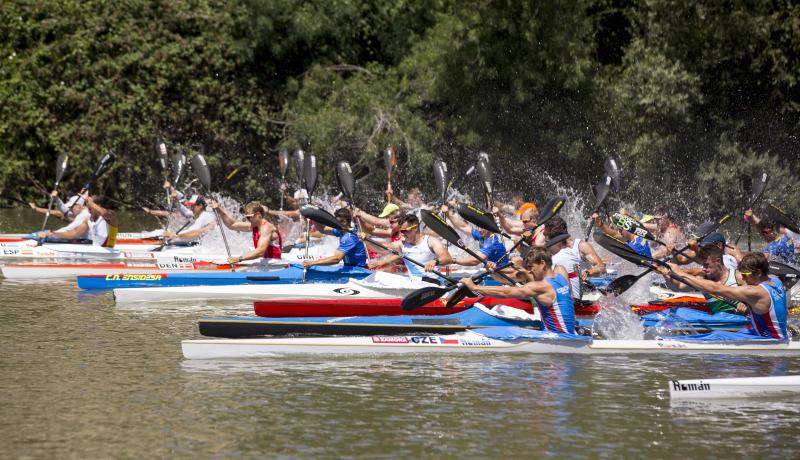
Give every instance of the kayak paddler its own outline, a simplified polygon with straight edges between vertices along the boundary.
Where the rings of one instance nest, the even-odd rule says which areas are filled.
[[[387,238],[392,242],[399,241],[401,238],[399,223],[401,218],[401,211],[399,206],[393,203],[389,203],[384,207],[382,211],[378,216],[374,216],[360,209],[356,208],[353,215],[356,220],[361,222],[364,227],[363,231],[377,237]]]
[[[591,217],[595,223],[595,227],[608,235],[623,241],[632,249],[638,253],[647,257],[652,257],[652,252],[648,241],[640,236],[638,236],[621,228],[616,228],[613,226],[605,224],[598,213],[593,213]],[[654,218],[650,215],[644,215],[640,221],[643,224],[654,222]],[[619,214],[628,215],[624,209],[620,209]],[[655,228],[651,226],[650,228]]]
[[[367,268],[366,248],[363,242],[353,233],[325,227],[321,232],[339,237],[339,245],[334,253],[329,256],[315,260],[303,260],[304,267],[320,265],[334,265],[343,262],[345,266],[351,266]],[[348,208],[341,208],[334,211],[334,216],[339,224],[343,227],[348,228],[352,228],[352,214]],[[358,229],[354,228],[355,232],[358,233]]]
[[[203,197],[197,197],[191,205],[192,218],[195,220],[189,227],[179,233],[177,233],[167,230],[162,233],[165,240],[177,240],[184,242],[197,240],[212,230],[216,227],[216,219],[213,213],[207,210],[207,203]],[[181,208],[184,205],[180,204]]]
[[[539,215],[537,206],[531,202],[525,202],[516,210],[515,215],[519,217],[519,221],[514,221],[507,219],[503,213],[500,213],[498,208],[493,208],[492,212],[498,216],[501,225],[505,231],[511,235],[517,235],[527,239],[533,246],[543,246],[546,241],[544,234],[544,227],[539,227],[533,234],[532,231],[537,225],[538,214]]]
[[[575,316],[574,305],[570,292],[569,282],[558,267],[556,272],[552,267],[553,262],[549,251],[545,248],[535,246],[530,249],[523,260],[523,268],[532,279],[521,286],[479,286],[469,278],[464,278],[460,281],[473,292],[479,295],[498,297],[521,298],[531,298],[538,307],[546,330],[559,333],[575,334]]]
[[[216,210],[225,226],[235,231],[252,233],[254,249],[246,252],[239,256],[230,256],[228,262],[232,264],[247,260],[262,259],[281,259],[281,247],[282,241],[281,236],[275,226],[264,217],[267,213],[265,207],[258,201],[249,202],[244,208],[244,216],[247,222],[237,222],[216,200],[210,200],[207,205]]]
[[[455,204],[451,203],[452,206],[444,205],[440,208],[446,215],[454,227],[463,233],[469,234],[479,245],[479,250],[488,261],[495,263],[502,259],[505,259],[507,252],[501,235],[493,233],[485,229],[476,227],[469,224],[454,211]],[[469,255],[456,259],[453,263],[464,266],[472,266],[479,265],[481,261]]]
[[[567,271],[573,298],[580,300],[582,291],[581,284],[587,281],[590,276],[603,276],[606,272],[605,264],[590,243],[584,240],[570,236],[568,232],[566,222],[561,218],[555,215],[546,225],[545,235],[548,241],[548,246],[554,266],[563,266]]]
[[[94,246],[113,248],[115,244],[118,231],[118,226],[116,213],[110,209],[110,202],[105,196],[99,195],[89,196],[86,192],[78,198],[83,200],[90,216],[83,220],[76,226],[71,225],[64,228],[72,226],[70,230],[53,232],[49,231],[39,232],[40,237],[49,239],[54,238],[58,238],[70,240],[78,238],[83,235],[87,238],[91,240]]]
[[[416,214],[406,214],[400,221],[400,231],[404,240],[389,244],[393,249],[400,251],[406,256],[424,265],[424,269],[403,259],[410,275],[418,277],[429,282],[438,284],[439,280],[430,276],[427,272],[432,272],[438,266],[442,266],[453,263],[453,258],[443,243],[436,237],[424,234],[420,229],[420,222]],[[391,264],[402,259],[396,255],[391,255],[382,259],[374,260],[369,264],[369,268],[376,269]]]
[[[88,240],[88,227],[82,227],[86,229],[80,234],[72,231],[81,226],[82,223],[90,218],[90,212],[85,206],[84,200],[79,195],[74,195],[63,205],[66,210],[65,214],[71,222],[67,225],[53,231],[36,232],[29,235],[30,238],[41,240],[43,242],[52,242],[84,241]],[[49,236],[57,233],[73,235],[75,236],[68,239]]]
[[[785,288],[778,278],[769,275],[769,263],[764,253],[754,252],[746,253],[739,265],[740,274],[746,284],[741,286],[730,286],[684,272],[676,265],[671,264],[670,268],[677,274],[683,276],[691,286],[702,291],[743,302],[749,309],[752,328],[750,332],[758,336],[782,340],[788,340],[787,324],[787,300]],[[665,267],[659,267],[657,271],[668,276],[669,270]]]
[[[777,259],[789,263],[793,263],[796,257],[794,243],[792,238],[785,227],[767,218],[760,218],[753,214],[752,210],[747,210],[744,215],[751,223],[755,225],[767,245],[763,251],[769,259]]]

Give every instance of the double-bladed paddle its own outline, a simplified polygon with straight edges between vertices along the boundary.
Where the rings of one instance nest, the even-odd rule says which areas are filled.
[[[436,186],[439,193],[440,204],[444,204],[446,202],[448,186],[449,186],[448,179],[448,171],[446,163],[442,159],[437,159],[433,165],[434,177]]]
[[[56,167],[56,178],[53,191],[57,191],[59,185],[67,166],[68,160],[68,154],[63,153],[58,156]],[[41,231],[44,231],[52,209],[54,198],[53,194],[51,193],[47,212],[45,216]]]
[[[691,283],[691,281],[682,276],[677,274],[672,271],[668,263],[654,258],[645,256],[638,253],[631,248],[624,242],[604,233],[599,233],[594,236],[596,242],[610,252],[630,262],[647,268],[652,271],[656,270],[658,265],[665,267],[670,270],[669,277],[689,286],[699,289]],[[739,301],[708,293],[710,296],[733,305],[739,304]],[[701,289],[702,292],[707,292]]]
[[[348,206],[353,214],[354,211],[354,199],[356,187],[356,183],[349,163],[345,161],[339,161],[336,166],[336,177],[340,188],[348,201]],[[356,218],[357,225],[361,231],[365,231],[364,227],[359,218]],[[368,261],[370,257],[368,248],[364,245]]]
[[[235,168],[225,176],[224,183],[225,187],[228,188],[232,187],[239,183],[246,175],[249,170],[249,165],[242,165]]]
[[[166,172],[168,169],[168,165],[169,161],[167,148],[166,144],[163,140],[159,139],[156,143],[155,148],[156,152],[159,156],[159,160],[162,167],[162,170]]]
[[[618,160],[611,156],[609,156],[604,163],[604,170],[606,173],[606,175],[610,177],[617,192],[622,188],[622,179],[621,175],[620,164]]]
[[[93,182],[99,177],[107,171],[113,163],[115,158],[113,153],[114,152],[110,151],[102,157],[97,166],[90,179],[86,182],[81,190],[80,194],[87,192],[90,188]]]
[[[779,277],[786,287],[786,289],[791,289],[791,287],[795,285],[800,278],[800,270],[792,266],[776,261],[769,261],[769,270],[771,274]]]
[[[285,149],[281,149],[278,154],[280,174],[281,174],[281,184],[285,186],[285,175],[288,168],[288,151]],[[282,189],[280,200],[280,210],[283,211],[284,203],[284,195],[285,191]]]
[[[751,209],[760,199],[766,189],[769,177],[766,172],[762,172],[755,175],[751,183],[751,200],[747,209]],[[748,251],[751,251],[751,241],[752,227],[748,221],[747,227]],[[741,233],[736,239],[735,243],[738,244],[741,237]]]
[[[391,189],[392,178],[393,172],[397,162],[397,154],[395,148],[392,146],[388,146],[383,152],[383,158],[384,166],[387,176],[387,190]],[[391,196],[387,196],[387,200],[391,201]]]
[[[296,149],[293,155],[294,170],[297,177],[300,188],[305,188],[303,187],[304,179],[304,174],[305,152],[301,149]]]
[[[310,154],[303,159],[302,174],[302,180],[304,187],[308,193],[309,201],[313,195],[317,184],[317,165],[315,155]],[[310,241],[310,220],[307,219],[306,226],[306,235],[305,260],[308,260]],[[303,275],[303,282],[306,282],[307,276],[307,267],[304,266]],[[300,153],[301,158],[304,154],[303,150],[298,150],[295,154]],[[295,161],[297,161],[298,157],[296,154]]]
[[[192,168],[208,194],[211,194],[211,175],[206,160],[202,154],[197,154],[191,159]],[[214,212],[220,232],[222,236],[226,251],[229,258],[231,257],[229,245],[224,230],[222,221],[217,209],[214,207]],[[230,270],[234,271],[233,266]]]
[[[326,211],[316,206],[307,205],[300,208],[300,214],[307,219],[328,227],[359,236],[354,230],[344,227],[337,221],[335,217]],[[376,246],[404,259],[424,269],[425,265],[413,259],[406,256],[401,252],[380,243],[371,238],[367,237],[365,240]],[[437,271],[433,271],[432,274],[441,278],[454,285],[458,282],[457,281]]]
[[[617,278],[608,285],[605,289],[607,291],[619,295],[631,288],[638,280],[650,273],[653,269],[649,268],[638,275],[624,275]],[[731,218],[731,214],[727,214],[718,221],[707,227],[707,231],[696,239],[700,241],[715,231]],[[691,248],[687,245],[682,248],[672,253],[675,255],[682,254],[687,250]],[[595,232],[595,239],[603,233],[600,232]],[[628,247],[631,251],[635,252],[629,247]],[[627,247],[627,244],[623,243],[626,247]]]
[[[447,302],[447,306],[452,307],[471,292],[467,287],[460,283],[456,285],[447,287],[425,287],[411,293],[404,298],[401,305],[405,310],[411,310],[422,306],[440,297],[453,289],[457,289]],[[543,225],[559,212],[566,200],[566,197],[557,197],[549,200],[545,206],[536,227],[532,231]],[[520,238],[507,252],[504,257],[498,260],[498,266],[492,270],[488,270],[473,276],[471,280],[478,282],[487,276],[500,271],[511,265],[508,264],[499,265],[505,259],[522,244],[524,238]],[[481,217],[471,222],[481,227],[481,223],[487,223],[487,218]],[[496,224],[492,216],[491,221],[496,228]],[[482,227],[492,232],[491,227]],[[491,216],[488,212],[483,214]]]

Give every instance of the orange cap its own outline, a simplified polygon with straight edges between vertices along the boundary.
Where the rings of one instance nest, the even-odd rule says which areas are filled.
[[[519,216],[520,215],[524,212],[529,209],[536,209],[537,207],[534,203],[530,202],[524,202],[518,209],[515,213],[515,215]]]

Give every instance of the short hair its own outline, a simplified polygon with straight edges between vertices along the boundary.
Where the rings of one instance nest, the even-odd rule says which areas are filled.
[[[769,263],[764,253],[758,252],[750,252],[745,254],[738,266],[739,272],[750,272],[754,274],[757,273],[765,277],[769,272]]]
[[[336,210],[334,213],[335,218],[343,220],[347,220],[345,221],[350,222],[352,221],[352,215],[349,209],[344,207]]]
[[[99,206],[105,209],[113,209],[113,204],[107,196],[103,195],[93,195],[91,198],[94,203]]]
[[[707,258],[711,258],[715,260],[722,260],[724,252],[723,249],[716,245],[708,245],[699,249],[698,253],[698,257],[701,262],[706,260]]]
[[[528,267],[538,263],[544,262],[547,267],[552,267],[552,258],[548,250],[543,247],[535,246],[530,248],[524,259],[524,265]]]
[[[662,205],[657,206],[654,211],[654,215],[661,215],[666,217],[670,219],[671,221],[673,218],[673,214],[671,206],[666,204],[662,204]]]
[[[566,222],[562,218],[558,216],[553,216],[545,225],[545,236],[548,240],[557,235],[561,234],[568,233],[567,226]]]
[[[763,231],[768,228],[771,229],[777,229],[777,227],[776,223],[772,220],[768,218],[764,218],[760,220],[760,221],[757,225],[757,227],[759,231]]]
[[[409,224],[414,225],[419,225],[419,221],[418,217],[414,214],[410,213],[403,216],[402,217],[399,222],[399,225]]]
[[[263,216],[266,216],[266,210],[264,206],[258,201],[253,201],[246,204],[244,210],[245,214],[250,214],[259,213]]]

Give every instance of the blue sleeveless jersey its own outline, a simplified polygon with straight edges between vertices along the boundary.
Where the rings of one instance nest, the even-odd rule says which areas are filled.
[[[331,233],[341,239],[337,250],[344,254],[343,263],[347,266],[355,266],[365,268],[367,267],[366,248],[363,242],[355,235],[349,232],[345,232],[335,229]],[[357,227],[353,231],[358,232]]]
[[[575,334],[575,315],[574,304],[570,292],[570,286],[568,280],[561,274],[557,274],[553,277],[544,278],[554,288],[556,295],[553,304],[549,306],[539,304],[543,323],[547,331],[572,334]]]
[[[766,314],[757,314],[751,310],[751,322],[755,333],[763,337],[768,337],[783,340],[788,340],[787,323],[787,312],[786,292],[781,282],[777,278],[770,277],[770,281],[763,282],[759,285],[768,292],[771,300],[771,308]]]
[[[474,239],[480,243],[480,251],[485,255],[488,260],[496,263],[497,262],[506,255],[506,249],[503,243],[500,235],[493,234],[486,238],[482,238],[477,229],[473,228],[471,234]]]
[[[790,263],[794,261],[795,257],[794,245],[792,239],[787,235],[783,235],[783,236],[768,244],[764,252],[768,255],[768,257],[780,259]]]
[[[637,237],[632,240],[625,243],[636,252],[641,255],[651,258],[652,256],[651,250],[649,245],[647,241],[641,237]]]

